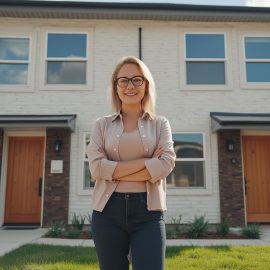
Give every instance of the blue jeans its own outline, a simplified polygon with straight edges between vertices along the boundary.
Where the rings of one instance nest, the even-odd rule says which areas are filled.
[[[141,193],[120,193],[114,192],[105,207],[103,212],[93,211],[92,220],[92,232],[101,270],[129,270],[129,260],[128,255],[131,255],[133,270],[164,270],[165,258],[165,246],[166,238],[164,217],[162,211],[147,211],[147,195],[145,192]]]

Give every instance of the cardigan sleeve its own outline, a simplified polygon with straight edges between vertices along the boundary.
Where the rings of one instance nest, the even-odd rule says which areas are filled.
[[[162,154],[160,157],[156,157],[149,159],[145,161],[145,165],[151,176],[151,178],[149,181],[153,183],[161,179],[163,179],[167,177],[173,169],[175,165],[175,161],[176,157],[174,149],[173,144],[171,129],[169,122],[165,117],[162,117],[161,119],[160,138],[159,136],[158,146],[161,146],[163,150]]]
[[[103,145],[103,135],[102,128],[104,131],[104,123],[101,122],[101,120],[97,119],[92,129],[92,131],[90,137],[90,142],[87,147],[86,150],[86,154],[88,158],[91,177],[95,180],[102,180],[113,181],[112,176],[115,169],[117,165],[117,162],[115,161],[108,160],[106,156],[103,152],[103,151],[100,151],[101,147],[104,151]]]

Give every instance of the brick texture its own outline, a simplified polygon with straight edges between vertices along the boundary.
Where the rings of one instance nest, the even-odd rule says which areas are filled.
[[[44,201],[43,222],[43,226],[47,226],[51,222],[59,221],[68,222],[69,191],[70,171],[70,132],[65,130],[47,129],[46,148],[45,172],[44,195]],[[50,173],[51,160],[63,160],[63,173]],[[54,141],[59,137],[62,141],[62,151],[59,153],[55,153],[54,146]]]
[[[220,198],[220,202],[221,220],[225,219],[233,226],[241,226],[245,224],[244,195],[242,173],[242,167],[240,135],[240,130],[227,130],[225,131],[220,131],[218,134],[218,141],[219,163],[219,180]],[[229,152],[226,150],[225,141],[232,138],[235,143],[235,152]],[[232,158],[236,158],[237,162],[236,164],[232,164],[231,161]]]

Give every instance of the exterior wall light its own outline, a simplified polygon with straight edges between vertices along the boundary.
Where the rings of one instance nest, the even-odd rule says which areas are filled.
[[[62,149],[62,140],[60,139],[56,139],[54,142],[54,147],[55,153],[60,153]]]
[[[225,143],[227,152],[234,152],[235,150],[235,143],[233,139],[231,138],[232,139],[227,139]]]

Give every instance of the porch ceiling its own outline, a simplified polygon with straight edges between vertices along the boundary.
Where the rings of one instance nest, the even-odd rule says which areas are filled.
[[[211,127],[213,132],[226,129],[270,129],[270,113],[237,113],[217,112],[210,112],[211,122]]]
[[[76,116],[77,115],[74,114],[70,115],[0,115],[0,127],[32,127],[37,127],[54,128],[67,129],[71,131],[72,132],[74,132],[75,128],[75,122]]]

